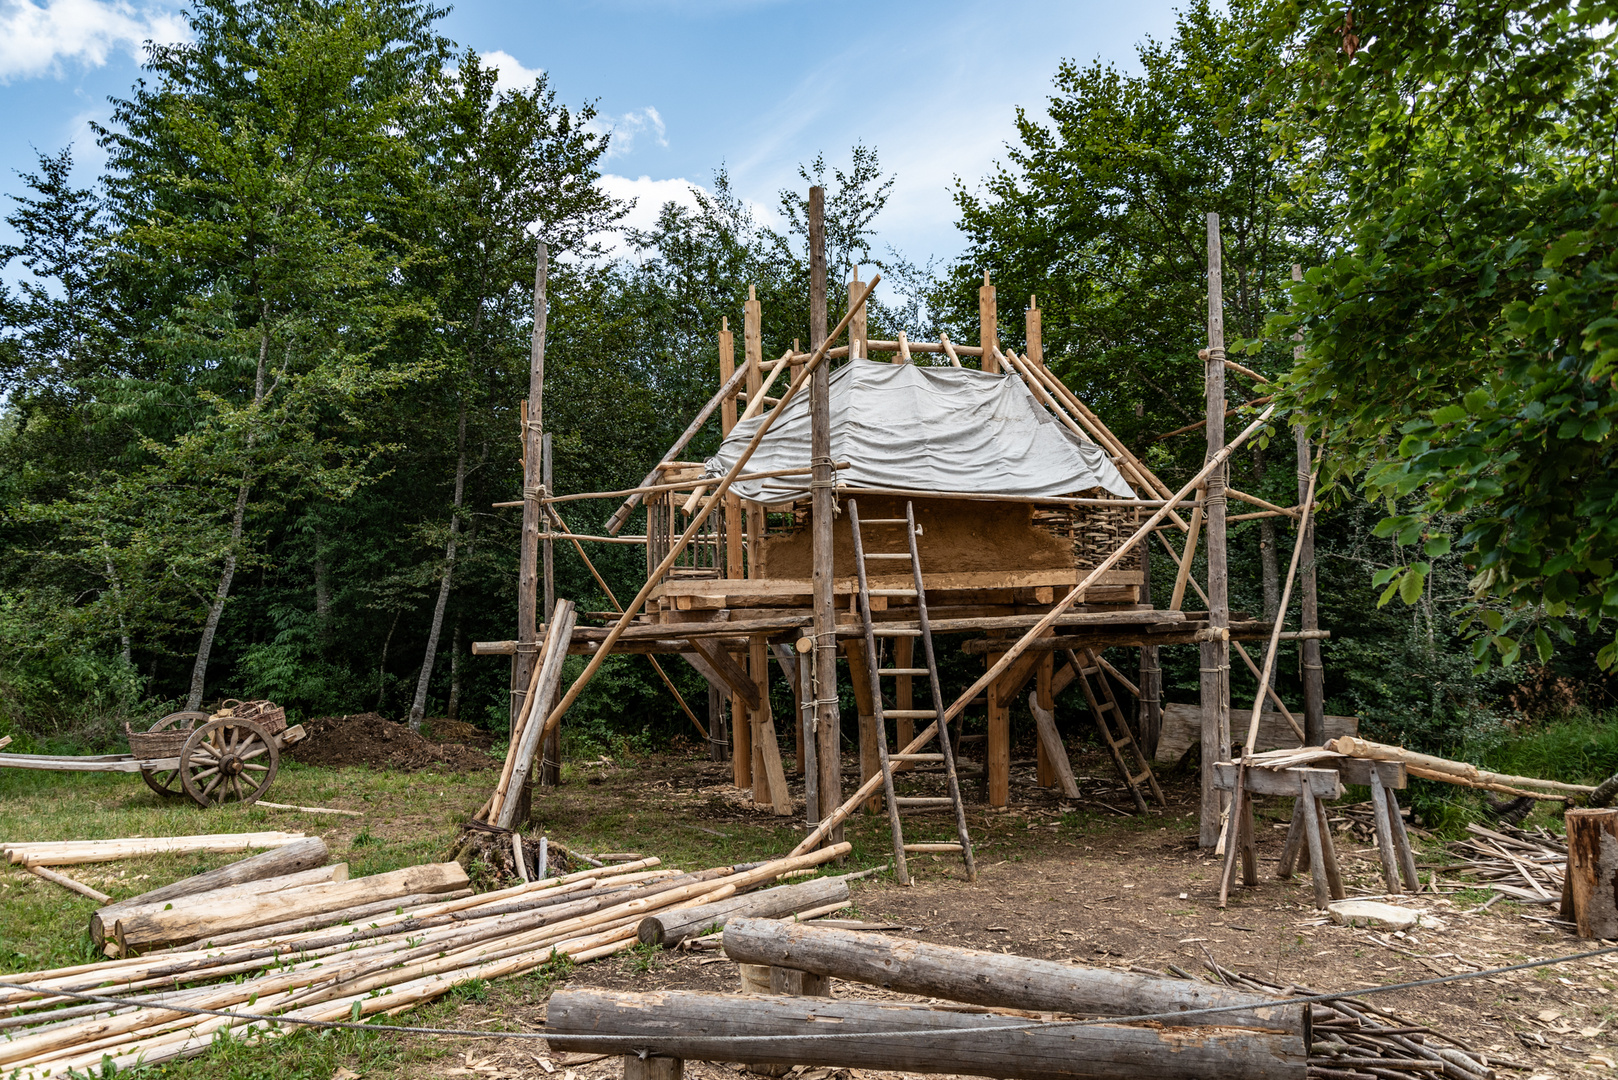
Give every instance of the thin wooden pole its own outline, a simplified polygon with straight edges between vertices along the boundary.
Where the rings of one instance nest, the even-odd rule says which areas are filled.
[[[771,411],[764,418],[732,467],[658,565],[651,570],[645,583],[597,648],[586,667],[553,709],[546,721],[547,728],[557,725],[611,653],[613,647],[671,567],[722,500],[773,425],[805,383],[824,367],[827,358],[823,347],[814,352]],[[866,288],[866,300],[882,278],[878,273]],[[828,475],[828,496],[832,462],[828,453],[822,466]],[[848,320],[845,315],[832,333],[839,334],[845,329]],[[827,635],[827,643],[834,648],[835,627]],[[831,582],[828,573],[827,590],[829,595]]]
[[[727,493],[724,518],[726,539],[726,578],[737,579],[744,576],[744,535],[741,503],[738,496]],[[728,319],[723,319],[718,341],[719,373],[721,386],[727,384],[735,373],[733,336],[728,327]],[[728,436],[737,423],[737,402],[733,395],[721,403],[721,435]],[[752,332],[750,304],[744,315],[744,341],[750,339]]]
[[[1105,573],[1113,568],[1138,543],[1148,538],[1176,505],[1183,500],[1213,472],[1224,465],[1235,451],[1267,423],[1275,409],[1272,404],[1241,433],[1137,528],[1136,532],[1084,576],[1078,584],[1019,639],[1010,645],[1006,653],[968,688],[943,712],[899,752],[906,754],[918,752],[939,730],[940,724],[947,725],[962,713],[978,695],[995,682],[1039,638],[1048,636],[1049,629]],[[793,854],[801,854],[818,846],[830,831],[841,823],[855,807],[872,794],[881,781],[876,777],[864,785],[830,814],[795,848]],[[1215,633],[1228,637],[1228,627]]]
[[[1304,707],[1304,743],[1311,746],[1324,744],[1326,737],[1324,717],[1323,669],[1321,645],[1318,639],[1306,638],[1301,643],[1301,654]],[[1306,633],[1319,630],[1319,618],[1313,518],[1307,515],[1301,530],[1302,553],[1300,567],[1300,629]],[[1312,458],[1310,442],[1302,425],[1294,427],[1297,456],[1297,480],[1301,499],[1311,472],[1310,463]],[[1302,360],[1304,349],[1300,333],[1293,352],[1295,365]],[[1303,275],[1301,266],[1295,263],[1292,268],[1292,280],[1301,282]]]
[[[538,772],[539,783],[543,787],[555,787],[561,783],[559,728],[547,736],[541,747]],[[543,588],[544,615],[547,626],[551,623],[556,605],[553,543],[547,528],[542,544]],[[552,435],[548,432],[541,432],[542,481],[547,495],[553,488]]]
[[[817,366],[810,389],[813,479],[811,500],[814,669],[812,691],[815,708],[814,725],[820,774],[817,787],[820,808],[835,807],[842,802],[840,713],[838,707],[835,623],[833,520],[835,510],[834,471],[831,467],[830,424],[830,367],[825,362]],[[812,186],[809,193],[808,220],[810,267],[810,348],[818,352],[827,349],[827,271],[825,247],[824,188]],[[831,830],[833,843],[841,841],[841,828]]]
[[[539,595],[539,537],[541,514],[536,498],[543,479],[542,447],[544,366],[547,318],[548,246],[542,236],[536,244],[536,268],[533,298],[533,325],[530,344],[530,379],[523,435],[524,470],[522,527],[520,536],[517,627],[518,651],[513,660],[513,688],[529,688],[538,662],[537,620]],[[511,723],[514,731],[525,708],[528,690],[512,694]]]
[[[749,299],[744,306],[744,359],[747,369],[748,415],[762,411],[766,392],[762,371],[762,307],[756,296],[755,287],[749,286]],[[761,504],[750,502],[746,506],[746,534],[745,539],[747,566],[746,576],[756,577],[764,529],[764,511]],[[771,382],[787,365],[782,363],[771,374]]]
[[[1230,758],[1229,707],[1229,641],[1225,637],[1200,644],[1201,756],[1201,816],[1199,842],[1203,848],[1212,848],[1218,843],[1224,796],[1215,786],[1214,765]],[[1207,457],[1211,460],[1224,444],[1225,390],[1222,254],[1218,213],[1207,214],[1208,346],[1205,356],[1206,435]],[[1229,628],[1225,470],[1223,464],[1209,472],[1204,499],[1210,630]]]
[[[1154,759],[1161,732],[1162,721],[1161,708],[1161,672],[1158,645],[1142,645],[1140,650],[1139,681],[1140,694],[1138,726],[1142,751],[1149,760]],[[1140,551],[1143,579],[1139,595],[1140,603],[1150,608],[1152,604],[1152,579],[1151,548],[1149,542],[1141,544]]]
[[[1244,757],[1254,752],[1261,716],[1262,706],[1268,690],[1293,585],[1304,547],[1308,524],[1311,518],[1312,501],[1318,470],[1310,473],[1304,504],[1304,519],[1295,544],[1261,671],[1258,677],[1259,684],[1244,748]]]

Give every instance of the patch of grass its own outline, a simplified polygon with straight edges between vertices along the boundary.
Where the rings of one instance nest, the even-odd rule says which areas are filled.
[[[1494,771],[1573,783],[1599,783],[1618,772],[1618,715],[1610,711],[1595,716],[1564,718],[1521,730],[1485,757],[1485,765]]]

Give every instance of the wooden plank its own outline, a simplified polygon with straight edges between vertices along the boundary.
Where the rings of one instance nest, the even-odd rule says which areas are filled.
[[[1161,708],[1162,727],[1154,760],[1161,762],[1176,762],[1200,737],[1201,714],[1198,706],[1179,703],[1164,703]],[[1264,713],[1261,719],[1258,738],[1253,752],[1295,747],[1298,743],[1297,737],[1279,713],[1272,710]],[[1323,717],[1328,738],[1357,734],[1359,718],[1352,716],[1328,716]],[[1232,709],[1230,715],[1232,724],[1245,727],[1251,721],[1251,710]]]
[[[769,681],[770,659],[768,642],[764,636],[755,636],[750,643],[750,665],[757,676],[755,685],[760,704],[752,713],[755,770],[763,770],[762,785],[755,776],[755,802],[767,802],[778,816],[786,816],[792,813],[792,799],[786,779],[769,697]],[[765,798],[758,798],[761,790]]]
[[[756,605],[782,597],[809,596],[813,591],[813,579],[793,578],[749,578],[741,581],[721,578],[667,580],[657,585],[649,596],[653,600],[679,596],[709,596],[722,598],[726,607],[747,606],[740,601],[758,599]],[[1069,569],[1024,571],[964,571],[923,573],[924,586],[929,594],[953,591],[1075,586],[1085,572]],[[1142,571],[1125,569],[1105,571],[1092,585],[1097,586],[1141,585]],[[914,584],[910,574],[873,574],[868,578],[872,589],[909,588]],[[858,592],[857,577],[835,577],[833,587],[835,595],[850,596]]]
[[[997,679],[988,686],[987,740],[985,761],[988,786],[988,802],[991,807],[1006,807],[1009,801],[1010,741],[1010,706],[1001,692],[1002,682]],[[985,659],[991,669],[999,660],[1001,654],[987,653]],[[1001,678],[1013,673],[1009,669]]]
[[[1284,796],[1300,796],[1306,783],[1315,797],[1331,801],[1341,798],[1343,791],[1337,771],[1327,768],[1270,769],[1253,767],[1246,770],[1245,778],[1247,790],[1256,794]],[[1213,774],[1217,789],[1226,793],[1234,790],[1239,769],[1235,763],[1221,762],[1214,765]]]
[[[761,702],[757,685],[750,674],[726,652],[718,648],[703,638],[693,636],[689,642],[691,650],[698,654],[729,689],[733,695],[741,698],[749,709],[758,708]]]
[[[131,773],[140,771],[142,765],[155,769],[175,769],[179,767],[178,758],[154,759],[144,762],[128,757],[107,761],[86,760],[67,757],[49,757],[15,754],[0,754],[0,767],[7,767],[54,771],[119,772]]]

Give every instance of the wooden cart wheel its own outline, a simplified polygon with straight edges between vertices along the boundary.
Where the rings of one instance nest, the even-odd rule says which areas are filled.
[[[153,770],[141,768],[141,775],[147,786],[160,795],[167,797],[179,797],[185,794],[182,785],[179,769]],[[166,715],[147,730],[154,732],[168,728],[181,723],[188,723],[192,726],[210,719],[210,714],[202,711],[182,711]]]
[[[223,718],[210,721],[193,732],[180,752],[180,775],[185,792],[203,808],[229,802],[251,805],[268,789],[278,770],[279,752],[276,742],[260,725],[248,720]]]

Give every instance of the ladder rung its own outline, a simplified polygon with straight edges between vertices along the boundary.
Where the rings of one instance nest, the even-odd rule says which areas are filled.
[[[1114,708],[1114,702],[1107,702],[1099,705],[1096,710],[1098,713],[1107,711]]]
[[[872,629],[873,636],[880,637],[921,637],[920,629],[891,628],[878,625]]]
[[[863,557],[867,560],[904,560],[909,561],[911,557],[909,553],[884,553],[866,552]]]
[[[1130,778],[1130,784],[1137,787],[1141,782],[1150,778],[1151,774],[1148,769],[1136,776]]]
[[[910,709],[906,710],[894,709],[883,709],[882,713],[885,718],[898,719],[933,719],[938,715],[936,710],[922,710]]]
[[[1098,667],[1090,667],[1082,668],[1079,673],[1080,675],[1088,677],[1099,673],[1101,669]]]
[[[907,588],[900,589],[868,589],[868,595],[872,597],[913,597],[919,595],[915,589]]]
[[[977,734],[962,735],[956,741],[961,744],[981,742],[987,740],[987,734],[981,733]]]
[[[889,754],[889,762],[943,762],[944,756],[940,753],[925,753],[899,754]]]
[[[903,850],[908,853],[951,852],[960,852],[964,849],[960,843],[916,843],[916,844],[903,844]]]
[[[895,802],[896,806],[902,808],[924,808],[954,806],[953,800],[948,797],[896,797]]]
[[[879,668],[878,671],[879,676],[924,676],[929,674],[928,669],[920,668]]]
[[[908,519],[890,518],[876,518],[868,519],[862,518],[860,523],[862,527],[869,525],[904,525],[908,524]]]

